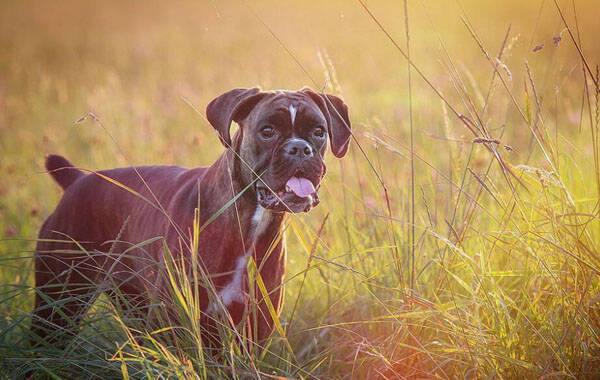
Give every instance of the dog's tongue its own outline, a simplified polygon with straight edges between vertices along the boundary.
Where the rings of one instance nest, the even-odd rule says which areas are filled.
[[[292,177],[287,181],[286,186],[290,188],[298,197],[305,198],[314,193],[315,193],[315,189],[313,183],[309,180],[305,178]]]

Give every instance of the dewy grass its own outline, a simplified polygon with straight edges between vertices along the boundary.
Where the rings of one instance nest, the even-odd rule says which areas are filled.
[[[567,2],[474,1],[421,3],[341,2],[305,2],[302,7],[268,4],[141,4],[63,2],[48,10],[44,4],[5,2],[0,5],[0,201],[0,376],[8,378],[278,378],[437,378],[509,379],[552,378],[595,379],[600,371],[600,156],[598,67],[600,48],[595,42],[597,6],[593,1]],[[64,350],[48,345],[31,348],[30,322],[34,296],[32,259],[36,233],[61,194],[41,167],[45,153],[60,153],[92,170],[134,164],[208,165],[222,150],[209,125],[193,111],[225,88],[260,85],[264,88],[298,88],[319,80],[324,65],[334,88],[349,104],[356,142],[347,160],[328,160],[328,173],[321,188],[321,205],[306,215],[291,216],[285,226],[288,254],[284,291],[284,308],[272,337],[259,347],[254,336],[257,305],[266,295],[253,260],[248,261],[249,311],[239,326],[234,326],[196,255],[186,262],[165,247],[164,286],[149,311],[123,296],[108,272],[103,288],[80,284],[87,308],[77,334]],[[203,242],[197,238],[202,226],[195,222],[192,231],[181,231],[187,250],[195,252]],[[410,26],[411,89],[403,50],[406,21]],[[199,308],[198,289],[208,292],[215,311],[207,316]],[[103,252],[72,251],[93,259],[112,253],[114,239]],[[157,236],[145,242],[135,242],[123,257],[163,237]],[[215,327],[209,334],[200,327],[201,318],[211,318]],[[113,304],[104,293],[113,291],[120,302]],[[95,117],[73,124],[81,115],[92,112]],[[409,98],[412,102],[412,145]]]

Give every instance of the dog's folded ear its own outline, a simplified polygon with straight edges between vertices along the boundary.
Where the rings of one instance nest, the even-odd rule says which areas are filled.
[[[231,147],[230,127],[232,121],[238,122],[244,119],[254,107],[267,93],[263,92],[258,88],[253,88],[247,89],[237,88],[224,93],[209,103],[206,109],[206,116],[211,125],[217,130],[221,142],[227,147]]]
[[[307,94],[319,107],[328,121],[328,131],[331,143],[331,149],[334,155],[339,158],[343,157],[347,152],[351,134],[351,123],[349,119],[348,108],[341,98],[328,94],[319,94],[308,88],[303,88],[301,91]]]

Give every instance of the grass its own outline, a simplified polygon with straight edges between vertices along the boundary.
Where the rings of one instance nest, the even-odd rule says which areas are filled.
[[[597,4],[593,1],[481,1],[396,2],[309,2],[303,5],[277,2],[146,3],[128,2],[2,2],[0,11],[0,201],[0,376],[18,379],[34,368],[46,377],[157,378],[477,378],[597,378],[600,371],[600,130]],[[29,348],[29,319],[33,304],[32,252],[38,228],[57,203],[61,191],[42,170],[45,153],[61,153],[79,166],[92,170],[134,164],[176,164],[190,167],[210,164],[223,151],[211,127],[193,108],[202,109],[212,98],[230,88],[256,85],[266,89],[310,86],[341,95],[349,105],[355,138],[348,156],[342,160],[327,157],[329,171],[321,191],[322,204],[309,214],[291,216],[286,226],[288,250],[284,311],[277,330],[262,353],[246,341],[248,329],[232,330],[224,317],[218,332],[225,349],[217,357],[203,351],[192,279],[183,264],[172,261],[171,272],[178,325],[165,318],[164,330],[145,332],[142,323],[100,296],[86,317],[79,335],[66,351]]]

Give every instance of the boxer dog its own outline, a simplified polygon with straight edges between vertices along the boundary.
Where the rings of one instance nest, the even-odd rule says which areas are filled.
[[[326,170],[323,159],[329,137],[332,153],[339,159],[346,154],[351,133],[347,107],[340,98],[306,89],[298,91],[263,91],[253,88],[231,90],[216,98],[207,106],[206,117],[227,149],[212,166],[187,169],[175,166],[151,166],[129,167],[86,173],[76,168],[63,157],[51,154],[46,160],[46,169],[65,191],[58,205],[41,228],[35,254],[36,296],[31,328],[35,346],[44,343],[62,346],[77,334],[81,319],[97,295],[105,291],[114,302],[128,305],[147,314],[141,317],[151,321],[151,300],[164,300],[168,285],[164,275],[166,245],[173,256],[192,262],[191,255],[197,255],[197,261],[213,284],[198,287],[202,315],[226,309],[236,324],[240,321],[248,305],[246,271],[248,260],[252,255],[267,290],[270,302],[279,314],[282,306],[282,286],[286,257],[285,247],[281,237],[283,223],[287,213],[307,212],[319,203],[318,190]],[[257,292],[257,337],[262,341],[272,333],[273,322],[265,299]],[[200,234],[197,252],[189,247],[195,212],[199,213]],[[232,139],[230,129],[233,120],[240,126]],[[208,325],[210,317],[201,321],[202,326]]]

